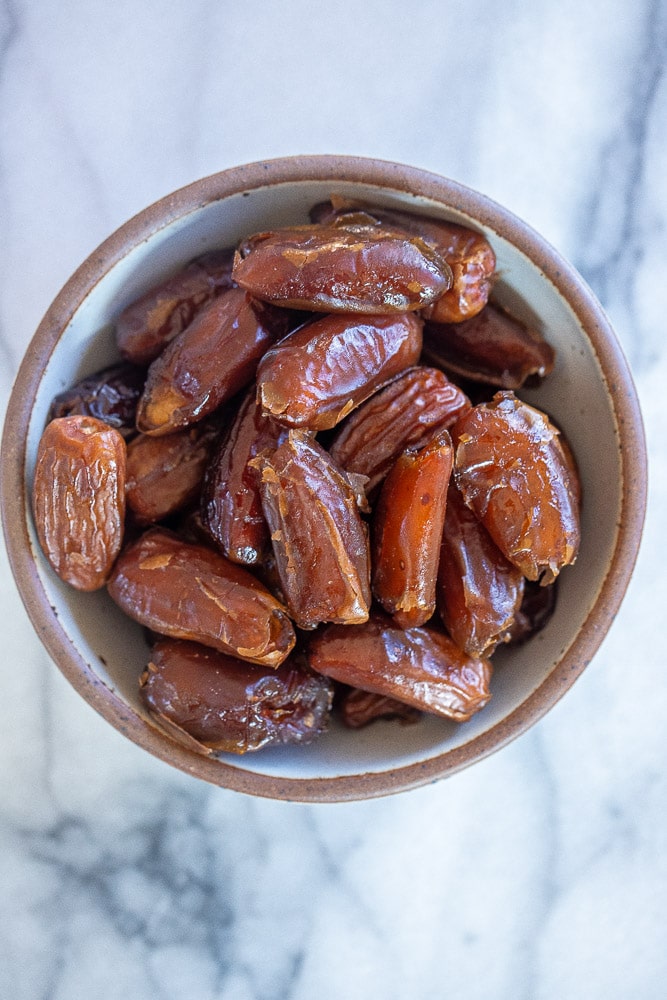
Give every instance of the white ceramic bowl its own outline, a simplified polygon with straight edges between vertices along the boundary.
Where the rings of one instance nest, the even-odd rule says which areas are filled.
[[[198,181],[146,209],[106,240],[71,278],[48,311],[26,353],[8,409],[2,449],[2,502],[6,541],[16,581],[37,632],[58,666],[81,694],[110,723],[148,751],[207,781],[258,795],[299,800],[341,800],[379,795],[416,786],[464,767],[506,744],[545,714],[584,669],[601,642],[622,600],[636,556],[644,517],[646,481],[645,448],[638,403],[627,364],[599,304],[577,273],[536,233],[500,206],[456,183],[416,169],[379,161],[342,157],[297,157],[242,166]],[[537,324],[557,351],[556,370],[539,389],[519,393],[549,413],[569,438],[581,471],[584,499],[581,552],[575,566],[562,571],[556,612],[546,629],[522,647],[497,652],[491,703],[467,724],[448,723],[433,717],[411,727],[381,722],[356,733],[335,726],[316,743],[218,760],[204,758],[176,744],[152,725],[138,699],[138,678],[146,664],[147,648],[141,629],[125,618],[104,592],[83,595],[56,579],[39,550],[31,518],[29,496],[37,446],[53,395],[117,358],[112,327],[120,311],[155,283],[203,251],[232,244],[253,231],[307,220],[308,209],[334,192],[460,222],[483,232],[495,249],[500,277],[493,296],[521,318]]]

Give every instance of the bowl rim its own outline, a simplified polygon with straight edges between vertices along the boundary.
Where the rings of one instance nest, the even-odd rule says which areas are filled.
[[[307,802],[353,801],[415,788],[454,773],[504,747],[541,719],[558,701],[585,669],[605,636],[623,599],[637,558],[646,510],[647,466],[645,437],[637,394],[626,358],[602,307],[581,276],[545,239],[509,210],[460,183],[419,168],[366,157],[327,155],[306,155],[259,161],[214,173],[166,195],[125,222],[88,256],[53,300],[30,343],[18,372],[7,408],[0,457],[0,507],[9,562],[23,603],[41,642],[72,686],[105,720],[143,749],[185,772],[222,787],[262,797]],[[255,189],[303,181],[350,181],[426,198],[464,213],[507,238],[533,262],[571,306],[588,337],[604,375],[618,430],[623,484],[617,538],[608,571],[583,626],[547,677],[514,711],[470,742],[424,761],[366,773],[318,778],[286,778],[264,774],[196,754],[176,743],[133,711],[90,668],[62,628],[42,584],[31,554],[28,527],[30,500],[26,493],[26,437],[35,396],[45,367],[64,329],[90,292],[114,266],[136,246],[169,225],[212,202]]]

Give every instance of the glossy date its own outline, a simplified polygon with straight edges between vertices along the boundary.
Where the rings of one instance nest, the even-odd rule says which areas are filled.
[[[128,363],[120,363],[106,368],[82,379],[69,389],[57,395],[52,402],[48,419],[79,415],[94,417],[115,428],[127,439],[136,434],[135,421],[137,404],[143,390],[146,374],[144,369]]]

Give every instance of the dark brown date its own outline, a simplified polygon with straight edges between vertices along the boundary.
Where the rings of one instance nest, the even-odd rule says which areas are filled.
[[[368,477],[367,491],[370,497],[404,449],[423,447],[440,432],[452,426],[460,415],[471,406],[467,396],[439,370],[426,367],[415,367],[406,372],[373,396],[352,413],[338,431],[330,447],[330,452],[335,461],[349,473],[358,473]]]
[[[133,513],[137,524],[144,525],[161,520],[191,504],[199,495],[205,471],[218,437],[218,429],[210,423],[203,423],[163,437],[152,437],[140,434],[128,444],[127,461],[127,504]]]
[[[269,532],[262,509],[260,490],[260,474],[254,461],[258,456],[275,451],[285,430],[264,414],[256,399],[254,386],[246,396],[207,473],[202,496],[202,520],[211,536],[231,560],[245,564],[254,564],[262,560],[270,546]]]
[[[250,662],[275,667],[284,661],[295,644],[295,634],[284,608],[250,573],[204,546],[186,543],[173,533],[154,527],[120,554],[108,584],[109,594],[125,612],[141,624],[166,636],[192,640]]]
[[[526,581],[523,598],[510,629],[506,641],[513,645],[520,645],[545,628],[554,613],[556,607],[559,578],[549,586],[541,586],[536,582]]]
[[[492,669],[489,660],[469,657],[460,650],[445,633],[425,626],[403,630],[384,615],[373,614],[367,623],[351,628],[332,624],[317,632],[308,643],[308,661],[311,668],[333,679],[358,688],[396,699],[422,710],[459,721],[466,721],[490,700],[489,683]]]
[[[53,419],[45,428],[39,443],[32,490],[34,522],[41,547],[54,571],[65,582],[82,591],[92,591],[104,587],[122,543],[125,507],[126,444],[120,433],[102,421],[84,414]]]
[[[263,510],[270,530],[279,576],[291,615],[301,628],[309,629],[328,621],[350,624],[366,621],[370,603],[369,558],[367,534],[359,514],[354,491],[346,477],[317,442],[304,431],[290,431],[287,438],[272,455],[259,459]]]
[[[149,368],[146,385],[138,406],[137,426],[140,431],[154,435],[167,434],[198,421],[215,410],[253,380],[260,359],[268,347],[288,331],[289,313],[254,302],[241,289],[231,289],[218,296],[201,311],[190,325],[170,343]]]
[[[393,313],[419,309],[431,303],[449,289],[451,282],[451,268],[434,249],[417,236],[368,223],[346,227],[334,223],[328,226],[300,226],[256,234],[243,241],[234,262],[233,279],[257,298],[294,308],[320,312]]]
[[[447,499],[447,489],[452,467],[452,445],[450,435],[445,431],[423,449],[406,451],[399,458],[384,481],[372,520],[372,588],[374,597],[402,628],[423,625],[435,612],[436,581]]]
[[[380,719],[389,720],[396,720],[404,724],[416,723],[423,717],[420,710],[392,698],[355,688],[346,689],[341,697],[338,706],[339,714],[344,725],[351,729],[360,729]]]
[[[121,363],[106,368],[82,379],[71,388],[57,395],[52,402],[48,420],[74,415],[87,415],[100,420],[119,431],[127,439],[136,432],[135,421],[137,404],[142,392],[146,376],[145,370],[134,365],[126,363]]]
[[[257,371],[258,397],[265,411],[282,424],[316,430],[331,429],[381,385],[418,361],[422,345],[422,321],[415,315],[408,313],[396,316],[356,316],[331,315],[315,320],[292,333],[264,355]]]
[[[518,400],[511,391],[496,393],[491,402],[474,407],[460,418],[452,432],[456,445],[454,476],[465,502],[482,522],[501,552],[530,580],[552,581],[563,566],[573,563],[578,552],[580,537],[579,506],[579,486],[575,471],[559,440],[559,432],[542,412]]]
[[[224,751],[241,754],[268,746],[311,742],[327,728],[333,695],[331,682],[305,669],[294,656],[274,670],[247,663],[196,643],[172,639],[159,639],[153,647],[147,670],[140,680],[142,698],[150,713],[177,738],[184,733],[201,745],[200,750]]]
[[[430,362],[457,376],[507,389],[516,389],[522,386],[530,376],[544,377],[554,369],[555,352],[540,334],[520,323],[506,312],[489,303],[479,314],[463,322],[444,324],[428,323],[424,332],[424,356]]]
[[[518,569],[506,560],[474,513],[466,505],[453,482],[449,490],[437,582],[437,605],[439,614],[450,636],[459,647],[472,656],[490,655],[498,643],[509,638],[508,630],[513,627],[524,592],[524,578]]]
[[[194,319],[198,311],[220,293],[233,286],[231,275],[234,252],[233,248],[205,254],[191,262],[187,267],[155,286],[126,308],[119,316],[116,329],[116,337],[121,356],[139,365],[147,365],[159,355],[168,342],[184,330]]]
[[[324,225],[331,225],[334,219],[344,226],[347,217],[356,218],[360,212],[384,225],[392,227],[421,239],[435,250],[450,266],[452,273],[452,286],[425,310],[424,315],[433,321],[443,323],[460,322],[476,314],[486,305],[491,290],[496,261],[494,251],[483,235],[460,225],[395,209],[386,208],[335,196],[330,203],[315,206],[310,215]]]

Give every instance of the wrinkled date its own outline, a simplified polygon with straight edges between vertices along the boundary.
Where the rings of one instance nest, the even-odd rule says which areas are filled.
[[[104,586],[120,550],[123,536],[125,505],[126,445],[120,433],[103,422],[89,416],[76,415],[52,420],[47,426],[39,444],[32,491],[34,520],[41,547],[52,567],[60,578],[79,590],[92,591]]]
[[[97,372],[56,398],[39,449],[33,492],[35,523],[42,548],[60,578],[85,591],[106,585],[113,600],[151,634],[152,652],[141,682],[141,698],[155,723],[195,753],[243,753],[274,744],[306,743],[325,729],[332,706],[347,729],[358,729],[381,717],[413,722],[424,712],[464,722],[490,700],[491,656],[498,645],[521,643],[545,625],[554,609],[556,574],[576,558],[579,545],[580,484],[573,456],[549,418],[508,391],[552,372],[555,353],[542,336],[487,300],[494,281],[495,255],[485,236],[457,224],[334,196],[311,210],[312,224],[250,234],[235,248],[207,253],[147,292],[118,317],[116,336],[123,363]],[[451,378],[463,378],[477,406]]]
[[[160,638],[153,647],[148,667],[141,679],[141,696],[148,709],[173,736],[203,752],[223,751],[241,754],[267,746],[310,742],[326,728],[333,695],[332,685],[326,679],[305,669],[298,658],[292,657],[275,669],[254,665],[193,642]]]

